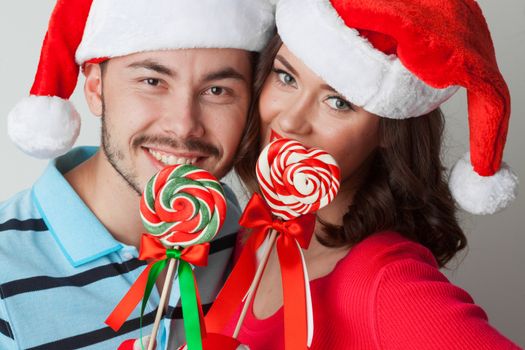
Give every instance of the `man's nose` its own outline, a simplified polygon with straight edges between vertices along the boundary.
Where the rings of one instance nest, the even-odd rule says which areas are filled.
[[[205,132],[204,126],[202,122],[200,106],[196,100],[192,96],[188,95],[189,96],[178,96],[173,98],[165,110],[165,114],[163,118],[163,129],[167,132],[173,134],[178,138],[182,139],[197,138],[202,137]]]

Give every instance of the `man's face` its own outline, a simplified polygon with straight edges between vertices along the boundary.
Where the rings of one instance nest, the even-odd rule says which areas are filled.
[[[137,193],[141,193],[150,177],[167,165],[180,164],[192,164],[208,171],[220,178],[230,170],[245,124],[250,101],[252,68],[249,53],[243,50],[231,49],[186,49],[140,53],[112,59],[107,62],[102,75],[102,147],[110,164]]]

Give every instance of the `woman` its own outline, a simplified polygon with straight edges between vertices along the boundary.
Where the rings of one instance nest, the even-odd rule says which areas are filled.
[[[304,253],[312,291],[315,331],[311,349],[513,349],[518,348],[489,325],[485,314],[464,291],[450,284],[438,270],[466,246],[466,238],[455,217],[455,207],[440,158],[440,150],[444,120],[438,106],[453,94],[459,85],[466,87],[469,95],[472,146],[471,160],[478,177],[485,175],[484,190],[490,192],[491,200],[473,199],[473,175],[458,166],[451,180],[454,193],[462,206],[471,212],[488,213],[505,207],[513,196],[517,179],[507,168],[500,167],[508,117],[509,98],[506,86],[497,69],[489,33],[480,10],[473,1],[356,1],[282,0],[276,5],[278,34],[263,53],[256,79],[257,110],[247,133],[244,156],[235,168],[250,191],[258,191],[254,170],[259,151],[275,137],[293,138],[307,146],[321,148],[334,156],[341,169],[341,188],[333,203],[318,211],[314,238]],[[280,268],[275,250],[271,255],[252,305],[240,331],[239,340],[253,349],[284,349],[283,313]],[[232,335],[238,313],[221,332]],[[496,183],[504,183],[502,192],[491,191]]]

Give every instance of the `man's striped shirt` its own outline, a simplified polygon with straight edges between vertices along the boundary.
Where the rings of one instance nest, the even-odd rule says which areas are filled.
[[[145,262],[138,260],[137,248],[117,242],[69,185],[62,175],[96,153],[97,148],[78,148],[52,162],[31,189],[22,192],[0,205],[0,349],[102,349],[115,350],[124,339],[140,338],[138,306],[117,334],[103,323],[106,318],[145,268]],[[222,286],[228,272],[231,254],[234,246],[240,209],[233,193],[226,188],[228,208],[228,215],[224,226],[217,238],[212,242],[208,267],[195,269],[205,312]],[[170,347],[183,341],[182,315],[179,303],[179,289],[175,278],[175,284],[171,290],[170,304],[157,337],[158,349],[165,349],[169,338]],[[145,312],[142,331],[145,335],[150,334],[160,296],[154,287]]]

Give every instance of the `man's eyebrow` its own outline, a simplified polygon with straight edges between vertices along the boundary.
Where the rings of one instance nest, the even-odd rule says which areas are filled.
[[[298,73],[293,67],[284,57],[280,55],[276,55],[276,57],[275,59],[281,62],[291,73],[297,77],[301,76]]]
[[[214,72],[208,73],[203,79],[204,82],[208,82],[225,79],[233,79],[240,80],[244,82],[247,82],[246,77],[232,67],[227,67]]]
[[[170,77],[174,77],[176,74],[169,68],[153,60],[149,59],[141,61],[140,61],[129,64],[127,67],[136,69],[140,69],[141,68],[151,70],[156,72],[160,74],[166,75]]]

